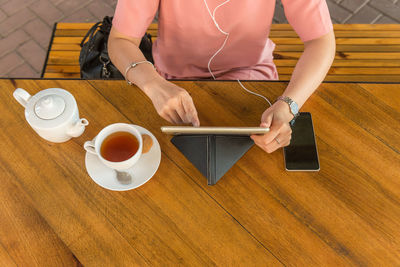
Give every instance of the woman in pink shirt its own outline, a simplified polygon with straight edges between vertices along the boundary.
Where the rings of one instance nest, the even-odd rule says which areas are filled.
[[[278,76],[272,55],[275,45],[268,37],[274,12],[275,0],[122,0],[118,0],[109,41],[109,53],[112,60],[121,73],[126,74],[126,79],[140,87],[152,101],[159,115],[170,122],[177,124],[190,123],[196,126],[200,124],[194,103],[187,91],[166,80],[169,79],[211,79],[234,80],[238,79],[249,80],[277,80]],[[328,9],[325,0],[282,0],[286,16],[289,22],[304,43],[305,49],[295,68],[288,86],[282,95],[297,103],[299,109],[322,81],[332,63],[335,53],[335,39]],[[256,144],[269,153],[290,143],[291,133],[289,123],[294,116],[286,101],[277,101],[262,114],[260,126],[271,128],[269,134],[252,136]],[[153,46],[153,55],[155,63],[155,69],[149,64],[141,63],[132,68],[127,67],[133,63],[146,61],[139,48],[141,38],[159,10],[159,30],[158,37]]]

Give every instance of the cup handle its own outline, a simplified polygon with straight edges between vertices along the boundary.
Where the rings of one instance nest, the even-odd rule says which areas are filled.
[[[96,151],[95,150],[94,143],[91,141],[86,141],[84,144],[84,148],[86,151],[95,155],[97,155]]]

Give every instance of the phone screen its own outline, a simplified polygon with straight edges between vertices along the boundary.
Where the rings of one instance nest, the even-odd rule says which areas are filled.
[[[284,152],[285,164],[287,170],[310,171],[316,171],[320,169],[316,144],[315,139],[311,114],[308,112],[301,112],[296,119],[294,124],[292,127],[292,137],[290,145],[284,148]]]

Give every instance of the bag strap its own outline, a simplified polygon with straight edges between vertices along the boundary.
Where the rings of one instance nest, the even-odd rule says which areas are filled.
[[[101,20],[99,23],[98,21],[95,25],[94,24],[91,28],[86,34],[84,38],[82,40],[80,44],[80,45],[82,48],[84,44],[89,35],[90,35],[89,40],[91,40],[95,32],[99,26],[102,22]]]
[[[104,17],[102,25],[100,27],[100,31],[101,31],[107,35],[105,36],[108,36],[111,30],[113,17],[105,16],[107,17]]]

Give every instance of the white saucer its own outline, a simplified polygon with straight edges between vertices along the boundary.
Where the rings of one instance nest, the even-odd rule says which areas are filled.
[[[85,163],[87,172],[94,182],[104,188],[115,191],[124,191],[133,189],[138,187],[149,181],[156,172],[160,164],[161,158],[161,151],[159,143],[153,134],[149,131],[141,126],[133,125],[140,133],[150,135],[153,141],[153,144],[149,152],[142,154],[138,162],[131,168],[125,171],[129,172],[132,177],[132,183],[125,185],[118,182],[115,171],[112,169],[104,165],[96,155],[86,152]]]

